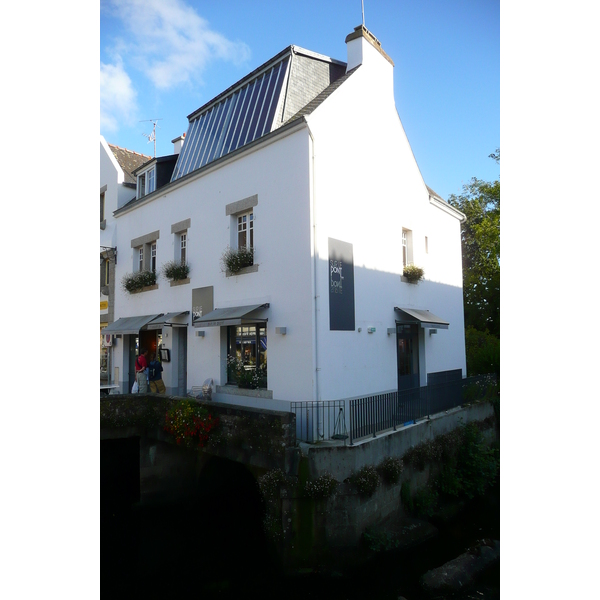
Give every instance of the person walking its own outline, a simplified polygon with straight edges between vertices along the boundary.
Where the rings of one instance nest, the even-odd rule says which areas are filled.
[[[148,354],[148,350],[145,348],[141,348],[140,354],[136,359],[135,367],[136,373],[136,380],[138,383],[138,393],[148,393],[148,364],[147,360]]]
[[[166,388],[162,379],[162,373],[163,369],[162,365],[160,361],[156,359],[154,353],[151,353],[149,359],[150,357],[149,368],[149,380],[150,392],[162,394],[166,393]]]

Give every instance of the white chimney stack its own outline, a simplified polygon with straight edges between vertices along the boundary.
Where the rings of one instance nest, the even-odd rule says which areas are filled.
[[[174,154],[179,154],[183,145],[185,139],[186,133],[183,133],[182,135],[172,140],[172,142],[174,145]]]

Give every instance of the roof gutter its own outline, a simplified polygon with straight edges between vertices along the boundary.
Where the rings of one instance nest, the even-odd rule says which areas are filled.
[[[434,206],[442,210],[448,214],[458,219],[461,223],[466,221],[466,215],[461,212],[446,202],[435,197],[429,194],[429,202]]]

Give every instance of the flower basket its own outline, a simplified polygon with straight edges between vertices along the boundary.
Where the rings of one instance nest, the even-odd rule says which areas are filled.
[[[403,270],[403,276],[407,279],[409,283],[417,283],[424,278],[424,271],[422,268],[415,265],[406,265]]]
[[[243,268],[251,266],[254,264],[254,248],[250,247],[243,247],[235,249],[228,247],[223,254],[221,258],[222,267],[225,272],[229,272],[233,274],[240,272]]]
[[[145,270],[127,274],[123,277],[121,283],[124,290],[130,293],[134,293],[140,291],[146,287],[155,285],[157,280],[156,272],[152,271],[147,271]]]
[[[186,279],[188,276],[190,271],[190,267],[188,263],[173,260],[168,262],[163,265],[162,269],[162,273],[167,280],[174,281],[178,281]]]

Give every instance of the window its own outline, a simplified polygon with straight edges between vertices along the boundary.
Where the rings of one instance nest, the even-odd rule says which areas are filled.
[[[254,248],[253,231],[253,212],[249,211],[248,213],[240,214],[237,218],[237,243],[238,249],[243,248]]]
[[[180,260],[181,264],[185,264],[187,259],[187,232],[180,233],[179,240]]]
[[[104,192],[100,194],[100,222],[104,221],[105,219],[105,194]]]
[[[137,196],[138,198],[142,198],[146,193],[145,189],[146,183],[146,178],[145,174],[141,174],[143,175],[138,176]]]
[[[428,254],[428,236],[425,236],[425,253]]]
[[[150,271],[155,272],[156,272],[156,251],[157,247],[156,242],[153,242],[150,246]]]
[[[265,324],[233,326],[228,327],[228,365],[233,358],[243,365],[244,372],[256,375],[256,387],[266,389],[267,385],[267,332]],[[228,369],[228,383],[234,383],[241,384],[234,369]]]
[[[146,175],[146,193],[149,194],[155,191],[156,187],[155,170],[154,168],[150,170],[149,170]]]
[[[413,263],[412,240],[412,231],[407,229],[402,229],[402,260],[403,268]]]
[[[144,247],[142,246],[137,249],[138,260],[137,269],[139,271],[143,271],[144,269]]]
[[[154,167],[149,170],[137,176],[137,198],[141,198],[148,194],[153,193],[156,189],[156,170]]]

